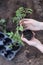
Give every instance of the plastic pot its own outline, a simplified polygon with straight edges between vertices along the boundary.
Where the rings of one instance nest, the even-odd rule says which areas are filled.
[[[0,55],[2,55],[3,56],[6,49],[4,46],[5,45],[0,45]]]
[[[21,47],[17,42],[17,45],[12,45],[12,49],[10,50],[5,51],[8,53],[4,55],[7,60],[11,60],[14,59],[14,58],[18,52],[19,50],[20,52]]]
[[[5,55],[4,53],[4,57],[8,60],[11,60],[15,57],[18,52],[19,50],[20,52],[21,47],[17,42],[16,45],[12,45],[12,49],[7,49]]]
[[[7,38],[4,39],[3,44],[6,46],[10,46],[8,45],[12,44],[12,40],[11,39],[7,37]]]
[[[1,31],[0,33],[0,40],[3,40],[5,36],[4,35]]]
[[[15,56],[17,52],[18,54],[18,50],[19,52],[22,46],[20,46],[18,42],[16,42],[8,37],[7,35],[1,32],[0,33],[0,55],[1,55],[7,59],[8,60],[12,60]],[[11,48],[8,46],[12,46],[12,48]]]
[[[8,60],[12,60],[14,58],[14,54],[11,50],[7,50],[5,54],[4,52],[4,57]]]

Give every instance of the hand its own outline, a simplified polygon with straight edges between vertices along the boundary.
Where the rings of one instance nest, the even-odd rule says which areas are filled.
[[[43,44],[41,44],[41,43],[38,39],[34,38],[31,40],[30,41],[23,37],[23,34],[21,37],[22,41],[23,41],[28,44],[28,45],[33,46],[35,47],[43,53]]]
[[[29,29],[35,31],[37,31],[41,29],[41,24],[40,26],[41,22],[39,22],[33,19],[23,19],[21,20],[20,21],[20,25],[22,25],[25,29]]]

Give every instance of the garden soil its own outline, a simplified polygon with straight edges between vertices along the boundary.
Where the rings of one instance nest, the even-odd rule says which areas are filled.
[[[32,8],[33,10],[33,14],[32,15],[28,15],[27,13],[27,18],[31,18],[35,19],[39,21],[43,21],[43,0],[0,0],[0,18],[4,18],[7,19],[7,27],[6,25],[7,30],[14,31],[15,31],[15,24],[13,24],[11,19],[13,15],[14,16],[15,16],[15,12],[18,8],[22,6],[25,7]],[[1,56],[0,57],[0,65],[43,65],[43,54],[37,49],[33,47],[29,46],[25,43],[24,42],[25,46],[22,48],[21,49],[14,59],[11,61],[7,61],[6,59]],[[36,38],[40,40],[42,43],[43,45],[43,31],[34,32],[36,33]],[[2,27],[0,27],[0,30],[2,30]]]

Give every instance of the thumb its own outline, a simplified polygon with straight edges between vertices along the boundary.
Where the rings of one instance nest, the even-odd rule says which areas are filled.
[[[21,39],[22,41],[28,43],[28,40],[27,39],[23,37],[23,36],[22,34]]]

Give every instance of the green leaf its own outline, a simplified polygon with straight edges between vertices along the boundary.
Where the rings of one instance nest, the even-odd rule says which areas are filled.
[[[20,18],[18,19],[21,19],[25,17],[26,16],[25,11],[23,7],[20,7],[16,12],[16,16]]]
[[[20,11],[24,11],[24,7],[20,7],[19,9]]]
[[[10,37],[8,38],[12,38],[13,34],[13,32],[9,32],[7,33],[6,34]]]
[[[23,31],[23,26],[20,26],[19,29],[21,31]]]
[[[26,13],[28,13],[32,14],[33,10],[32,9],[26,8]]]

